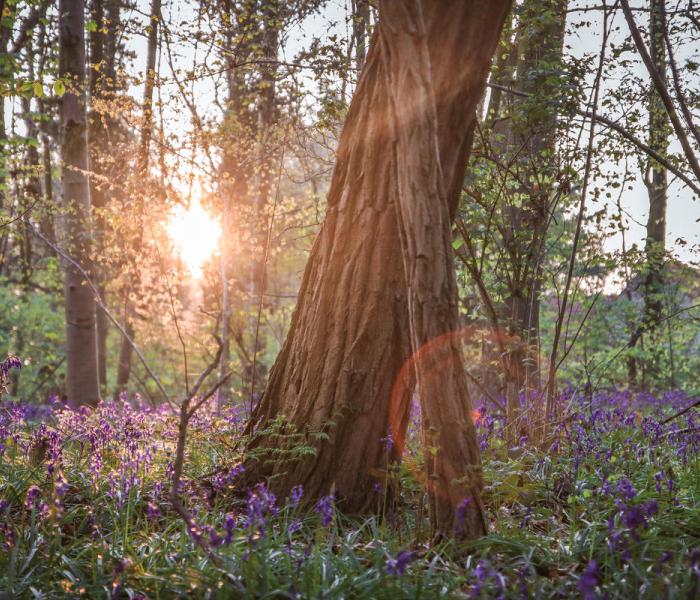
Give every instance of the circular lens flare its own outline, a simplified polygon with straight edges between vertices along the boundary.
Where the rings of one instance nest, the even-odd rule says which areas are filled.
[[[204,264],[214,253],[218,245],[221,234],[220,224],[202,207],[198,200],[193,199],[188,207],[178,206],[172,211],[166,227],[169,235],[183,262],[193,277],[197,278],[201,277]]]

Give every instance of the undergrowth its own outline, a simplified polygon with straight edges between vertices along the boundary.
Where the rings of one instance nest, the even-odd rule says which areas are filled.
[[[332,495],[306,506],[300,487],[288,499],[276,498],[262,484],[251,490],[237,490],[243,418],[239,408],[231,407],[219,415],[207,406],[191,422],[182,492],[195,524],[188,528],[167,502],[178,420],[166,409],[133,408],[129,403],[104,403],[96,410],[71,411],[63,407],[5,403],[0,408],[0,590],[10,597],[37,598],[322,598],[691,598],[700,596],[699,424],[693,410],[663,426],[660,421],[691,402],[681,393],[669,393],[659,398],[614,392],[597,394],[589,403],[565,396],[560,400],[571,407],[547,450],[533,450],[524,438],[516,449],[504,446],[501,420],[482,407],[477,414],[486,481],[484,496],[490,519],[490,534],[476,541],[430,544],[423,490],[412,475],[422,459],[415,445],[396,472],[403,491],[390,511],[378,485],[376,506],[385,507],[383,518],[349,519],[336,510]],[[238,491],[239,501],[232,501],[232,490]]]

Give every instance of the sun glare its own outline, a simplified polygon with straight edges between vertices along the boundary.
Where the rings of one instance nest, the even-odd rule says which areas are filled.
[[[171,214],[167,226],[168,233],[181,258],[194,278],[201,277],[203,264],[209,259],[216,249],[220,238],[221,232],[220,224],[206,211],[197,200],[192,200],[189,207],[178,206]]]

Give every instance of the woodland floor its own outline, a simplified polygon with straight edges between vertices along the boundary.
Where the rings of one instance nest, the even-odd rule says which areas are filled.
[[[236,453],[245,416],[235,407],[218,416],[205,407],[191,425],[182,495],[197,524],[189,531],[167,501],[176,433],[176,418],[167,411],[105,403],[91,413],[5,402],[0,409],[0,587],[2,598],[170,598],[174,597],[231,598],[680,598],[700,598],[700,433],[697,413],[692,410],[662,426],[661,421],[692,402],[681,393],[670,392],[660,397],[613,392],[597,394],[591,403],[564,395],[570,417],[559,426],[554,444],[545,451],[529,449],[525,439],[517,449],[503,447],[500,420],[483,407],[477,416],[487,484],[484,494],[491,525],[490,534],[476,542],[431,544],[422,506],[424,494],[412,473],[422,459],[415,440],[398,472],[402,491],[397,508],[388,511],[380,481],[377,487],[377,504],[384,517],[358,521],[342,516],[329,497],[304,508],[302,489],[288,499],[274,497],[262,486],[231,499],[240,474]],[[211,549],[207,554],[196,540],[204,540]]]

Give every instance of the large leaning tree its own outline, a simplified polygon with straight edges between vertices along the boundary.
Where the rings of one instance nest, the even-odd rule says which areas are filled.
[[[260,433],[249,446],[248,477],[267,478],[275,492],[286,494],[294,485],[303,484],[307,499],[334,492],[344,512],[363,514],[377,505],[373,490],[389,463],[400,459],[412,395],[420,399],[426,462],[422,479],[429,495],[434,533],[478,536],[486,530],[480,496],[480,459],[470,407],[459,339],[458,302],[452,250],[452,224],[460,196],[479,103],[502,25],[510,6],[510,0],[388,0],[379,3],[379,19],[339,143],[325,219],[307,264],[288,338],[270,374],[268,386],[251,419],[250,431]],[[285,447],[301,441],[316,451],[281,461]],[[389,451],[384,441],[389,435],[396,441]]]

